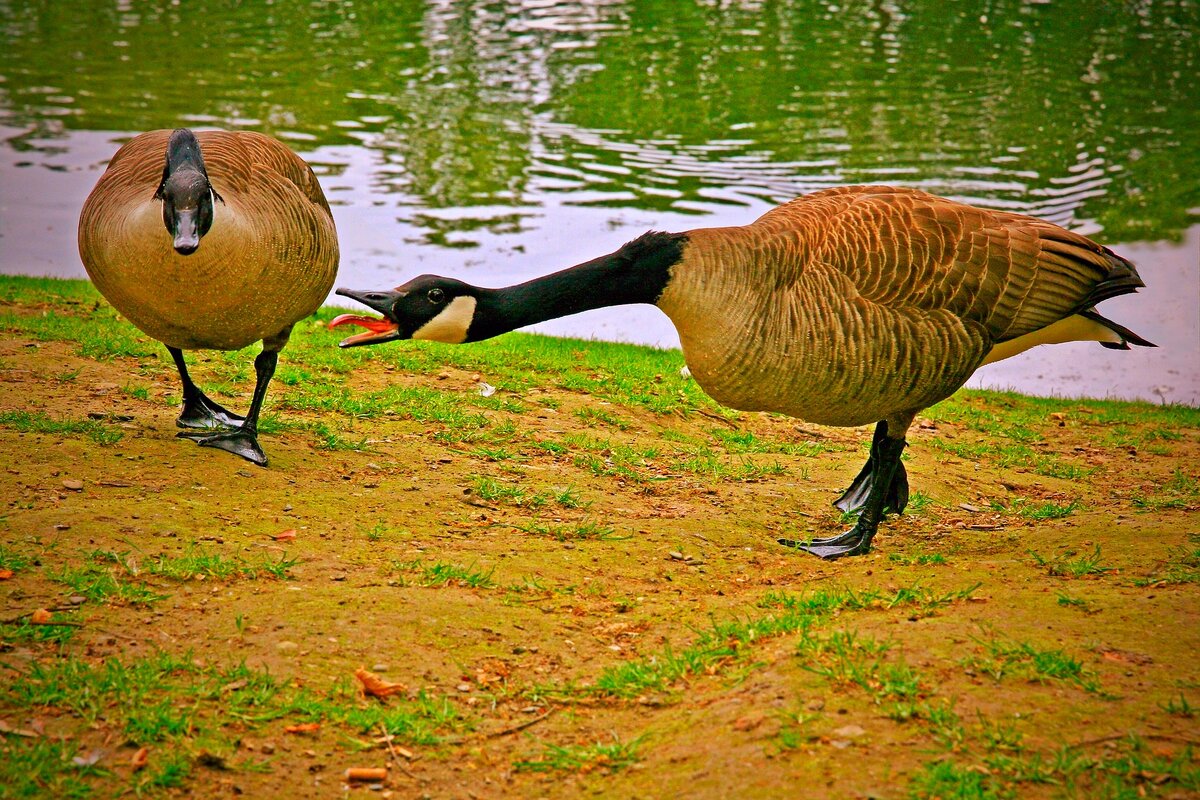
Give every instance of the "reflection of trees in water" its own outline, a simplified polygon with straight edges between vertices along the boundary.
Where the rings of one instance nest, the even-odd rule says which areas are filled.
[[[1182,5],[983,3],[967,9],[935,2],[844,4],[806,0],[735,2],[640,0],[560,4],[460,0],[311,4],[288,0],[268,6],[197,0],[164,9],[139,0],[103,6],[39,1],[0,5],[5,27],[0,36],[0,105],[8,117],[47,133],[58,127],[130,131],[181,124],[244,125],[289,137],[299,146],[354,142],[369,148],[379,160],[374,191],[410,194],[430,209],[477,207],[473,218],[413,217],[438,242],[457,229],[520,229],[512,209],[543,193],[560,192],[571,202],[681,211],[756,197],[772,201],[827,183],[894,181],[1064,219],[1094,219],[1116,238],[1160,237],[1181,231],[1200,200],[1200,114],[1195,105],[1197,11]]]

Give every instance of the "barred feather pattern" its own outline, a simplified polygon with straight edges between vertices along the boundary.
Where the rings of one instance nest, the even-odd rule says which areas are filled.
[[[142,331],[172,347],[234,350],[264,339],[281,348],[295,322],[317,310],[335,281],[339,257],[336,232],[329,206],[309,165],[278,140],[253,132],[200,131],[196,134],[213,188],[224,202],[215,202],[213,225],[193,255],[179,256],[163,223],[161,202],[153,198],[163,174],[169,129],[140,134],[119,149],[85,203],[79,222],[79,252],[88,274],[108,301]]]
[[[915,190],[882,186],[854,186],[820,191],[780,206],[748,226],[692,230],[659,304],[679,329],[685,357],[695,379],[715,399],[736,409],[777,411],[825,425],[861,425],[889,418],[902,419],[954,393],[984,360],[995,344],[1030,333],[1092,306],[1105,296],[1132,291],[1142,284],[1132,265],[1091,240],[1030,216],[976,208]]]

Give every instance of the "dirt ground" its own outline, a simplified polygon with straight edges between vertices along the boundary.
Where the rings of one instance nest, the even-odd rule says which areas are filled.
[[[870,431],[820,428],[781,417],[689,407],[677,414],[576,389],[560,376],[510,391],[503,367],[403,369],[379,356],[339,375],[305,367],[306,353],[336,341],[313,324],[298,332],[292,371],[272,385],[262,443],[272,462],[264,469],[175,437],[177,378],[163,355],[88,356],[73,335],[36,331],[37,315],[75,313],[9,300],[0,329],[0,556],[0,673],[0,753],[9,796],[147,796],[380,797],[1200,797],[1200,602],[1200,434],[1195,410],[966,392],[923,415],[913,429],[906,461],[915,499],[906,515],[887,518],[871,555],[829,563],[781,547],[776,538],[828,534],[843,525],[830,503],[862,466]],[[481,435],[466,438],[454,417],[319,407],[317,383],[344,385],[350,398],[401,386],[457,401]],[[220,401],[244,410],[252,382],[221,357],[195,357],[197,382],[236,388]],[[388,698],[362,692],[359,667],[400,688]],[[345,769],[388,767],[385,781],[346,783]],[[663,354],[657,378],[678,372],[679,354]],[[114,680],[113,664],[126,665],[135,689]],[[34,625],[38,608],[63,625]],[[481,406],[485,383],[500,388]]]

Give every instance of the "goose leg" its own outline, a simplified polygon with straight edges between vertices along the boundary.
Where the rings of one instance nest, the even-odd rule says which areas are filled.
[[[877,451],[888,429],[886,421],[880,421],[875,428],[870,454],[866,463],[847,490],[834,502],[834,506],[846,513],[859,510],[865,503],[875,480],[875,471],[874,466],[877,462]],[[909,490],[906,471],[903,462],[900,462],[891,480],[885,502],[885,511],[889,510],[898,514],[902,513],[908,502]]]
[[[242,424],[243,417],[228,410],[205,395],[190,378],[181,349],[168,346],[168,350],[173,358],[181,379],[183,388],[183,406],[176,423],[181,428],[205,430],[227,428],[236,428]],[[181,433],[180,436],[192,438],[195,434]]]
[[[899,493],[894,482],[901,469],[900,457],[906,444],[905,438],[894,439],[886,435],[887,428],[886,423],[880,423],[884,434],[876,437],[872,444],[871,480],[863,482],[869,484],[857,523],[853,528],[838,536],[804,542],[787,539],[778,540],[780,544],[808,552],[828,560],[869,552],[871,541],[890,502],[899,502]],[[907,481],[902,478],[904,490],[904,500],[907,501]],[[901,431],[908,426],[897,426]]]
[[[264,343],[264,349],[255,360],[256,384],[251,405],[243,423],[237,428],[196,439],[201,446],[214,447],[233,453],[262,466],[267,466],[267,459],[257,441],[257,423],[267,388],[276,368],[278,357],[278,350],[270,349]]]

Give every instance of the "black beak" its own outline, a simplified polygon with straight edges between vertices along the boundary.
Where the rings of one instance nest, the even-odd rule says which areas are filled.
[[[393,310],[393,304],[402,294],[395,291],[380,291],[376,290],[366,291],[338,288],[334,294],[350,298],[367,306],[390,320],[394,321]]]
[[[201,236],[199,231],[197,209],[176,211],[175,227],[173,245],[174,249],[181,255],[189,255],[198,249]]]

